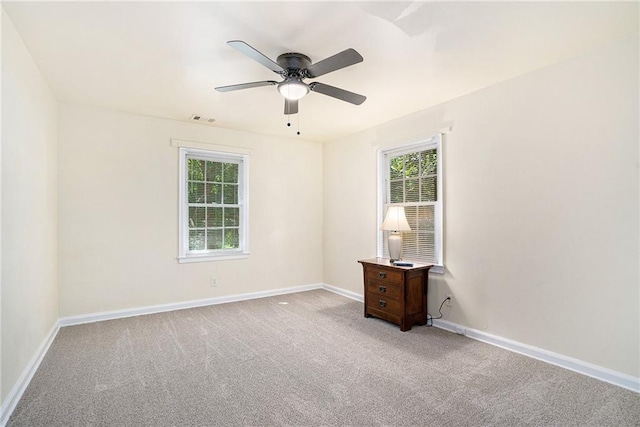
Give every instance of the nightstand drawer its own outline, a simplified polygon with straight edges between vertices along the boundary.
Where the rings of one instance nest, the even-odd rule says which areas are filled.
[[[402,315],[403,308],[402,304],[399,300],[382,296],[377,294],[368,293],[367,298],[367,305],[369,308],[388,313],[398,316]]]
[[[368,292],[375,297],[375,296],[393,298],[398,299],[402,297],[402,283],[388,283],[383,281],[373,280],[368,280],[366,287],[366,292]]]
[[[395,283],[401,285],[403,282],[403,275],[402,271],[381,267],[374,268],[370,267],[366,268],[365,279],[368,282],[373,281],[373,280],[382,282],[391,283]]]

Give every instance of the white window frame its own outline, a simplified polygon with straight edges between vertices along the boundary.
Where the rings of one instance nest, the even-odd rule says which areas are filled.
[[[249,230],[248,217],[249,205],[248,182],[249,156],[244,154],[237,154],[206,150],[187,148],[181,147],[179,152],[179,249],[178,262],[184,263],[238,259],[247,258],[249,254],[249,243],[248,236]],[[239,164],[238,177],[238,204],[240,209],[239,242],[239,249],[226,249],[195,251],[189,251],[188,209],[187,188],[188,158],[197,158],[203,160],[219,162],[233,162]]]
[[[435,233],[434,234],[434,252],[435,258],[433,262],[434,266],[430,271],[438,273],[444,273],[444,262],[443,257],[444,249],[443,230],[444,226],[443,221],[443,206],[444,202],[443,181],[443,168],[442,137],[441,133],[427,139],[399,146],[379,150],[378,163],[378,225],[382,224],[386,210],[388,195],[388,183],[390,179],[389,172],[389,158],[397,156],[419,151],[431,150],[435,148],[438,160],[437,167],[437,191],[438,199],[434,206]],[[378,228],[377,239],[377,257],[383,257],[384,249],[384,232]],[[405,204],[399,203],[394,205],[402,206]]]

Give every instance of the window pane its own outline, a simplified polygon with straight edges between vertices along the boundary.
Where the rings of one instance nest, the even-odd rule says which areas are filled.
[[[207,208],[201,207],[189,207],[189,228],[205,228],[205,209]]]
[[[198,181],[204,181],[204,165],[205,161],[201,160],[193,159],[188,159],[188,179]]]
[[[236,184],[224,184],[224,191],[223,196],[224,204],[237,204],[238,202],[238,185]]]
[[[419,188],[419,182],[418,178],[414,178],[410,179],[407,179],[405,183],[406,187],[405,191],[406,197],[405,202],[418,202],[420,197]]]
[[[204,184],[199,182],[188,182],[188,203],[205,203],[204,190]]]
[[[403,232],[402,235],[403,240],[402,241],[402,258],[408,260],[409,260],[415,257],[416,250],[417,244],[417,233],[413,232]]]
[[[405,177],[415,177],[419,175],[419,153],[417,152],[415,153],[405,154],[404,159]]]
[[[432,259],[435,255],[435,237],[434,233],[430,232],[425,232],[423,233],[417,233],[417,237],[418,241],[417,243],[419,251],[420,256],[428,259]]]
[[[390,163],[390,178],[393,179],[397,179],[402,178],[404,177],[403,168],[403,156],[397,156],[399,157],[395,157],[391,158]]]
[[[222,204],[222,184],[218,184],[206,183],[206,194],[207,198],[206,203],[211,204],[215,203],[216,204]]]
[[[237,183],[238,181],[238,164],[234,163],[225,163],[224,166],[224,182],[227,183]]]
[[[406,206],[405,209],[405,215],[407,219],[407,221],[409,225],[412,230],[417,230],[418,226],[418,207],[416,206]]]
[[[403,259],[419,262],[441,262],[440,255],[436,261],[435,236],[441,226],[439,193],[437,187],[439,183],[438,172],[438,147],[440,143],[440,138],[434,138],[434,143],[429,142],[409,153],[403,148],[383,152],[382,160],[388,161],[387,168],[388,175],[381,177],[379,184],[387,186],[383,190],[385,197],[382,208],[386,208],[390,204],[408,204],[404,209],[411,231],[403,232]],[[383,257],[388,257],[387,239],[389,232],[382,231],[383,240],[380,244]]]
[[[433,150],[429,150],[421,152],[421,175],[423,176],[437,173],[437,152],[434,148]]]
[[[390,192],[389,197],[390,203],[400,203],[404,202],[403,181],[392,181],[390,184]]]
[[[236,227],[239,226],[239,208],[224,208],[224,226],[232,226]]]
[[[201,250],[205,250],[205,230],[189,230],[189,251]]]
[[[225,257],[225,252],[236,253],[246,241],[244,237],[245,217],[241,216],[247,183],[240,176],[241,172],[247,164],[245,156],[180,148],[180,155],[185,170],[181,175],[184,180],[180,186],[180,217],[183,221],[180,226],[180,259],[192,256],[208,255]]]
[[[206,168],[206,180],[209,182],[222,182],[222,163],[218,162],[208,161],[206,163],[207,170]]]
[[[428,231],[433,232],[435,229],[435,219],[434,208],[433,204],[428,206],[419,206],[417,214],[417,226],[414,230],[421,231]]]
[[[437,201],[437,179],[436,175],[431,177],[421,179],[421,184],[420,197],[421,201]]]
[[[223,229],[207,229],[207,249],[210,250],[223,249]]]
[[[238,248],[239,246],[239,231],[236,227],[232,229],[225,229],[225,238],[224,247],[227,249],[231,249]]]
[[[223,207],[207,207],[207,220],[206,227],[223,227]]]

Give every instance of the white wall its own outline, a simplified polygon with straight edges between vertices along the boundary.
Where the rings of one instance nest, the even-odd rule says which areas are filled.
[[[3,401],[58,319],[57,238],[57,103],[9,18],[2,9],[2,223],[1,314],[2,336],[2,373],[1,396]]]
[[[59,115],[60,148],[59,152],[60,312],[61,317],[215,297],[319,283],[322,279],[322,145],[294,138],[289,139],[270,137],[212,127],[65,104],[61,104]],[[250,149],[249,192],[249,240],[251,256],[247,259],[185,264],[177,263],[178,247],[178,148],[169,145],[171,138]],[[215,277],[219,286],[215,289],[210,287],[210,277]]]
[[[430,275],[429,312],[435,313],[446,292],[454,294],[454,306],[444,317],[455,323],[565,355],[637,377],[640,376],[639,214],[638,137],[638,35],[578,57],[485,89],[324,146],[324,282],[362,294],[362,271],[356,260],[376,255],[376,147],[393,146],[427,137],[445,127],[454,126],[444,143],[445,189],[445,275]]]

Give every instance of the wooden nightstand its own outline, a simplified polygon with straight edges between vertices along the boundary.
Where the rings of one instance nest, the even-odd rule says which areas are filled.
[[[413,324],[425,325],[427,321],[427,306],[428,272],[433,265],[414,263],[414,267],[402,267],[391,264],[388,259],[378,258],[359,260],[363,267],[364,279],[364,317],[372,316],[384,319],[399,325],[402,332],[410,330]]]

